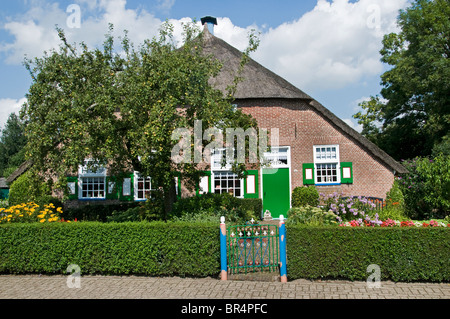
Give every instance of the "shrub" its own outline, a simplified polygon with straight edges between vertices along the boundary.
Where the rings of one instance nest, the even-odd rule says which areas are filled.
[[[112,216],[106,216],[106,221],[109,222],[124,222],[141,221],[144,219],[141,207],[133,207],[135,208],[130,208],[124,211],[113,211],[111,215]]]
[[[167,222],[149,222],[102,223],[98,222],[63,223],[41,224],[37,223],[0,225],[0,273],[11,273],[16,274],[25,273],[64,274],[69,264],[77,264],[81,269],[81,274],[127,275],[166,276],[193,276],[197,277],[216,276],[220,271],[220,245],[218,224]]]
[[[313,186],[306,186],[302,187],[295,187],[292,193],[292,206],[295,207],[299,207],[307,205],[312,206],[318,206],[319,204],[319,193],[315,187]]]
[[[330,210],[337,215],[337,219],[340,223],[353,220],[359,220],[362,224],[364,220],[369,223],[377,224],[381,223],[378,216],[378,212],[376,204],[366,197],[359,196],[343,197],[342,195],[335,192],[335,193],[328,195],[321,194],[321,202],[324,204],[323,208],[326,212]]]
[[[9,202],[8,199],[0,199],[0,208],[7,208],[9,206]]]
[[[373,263],[381,267],[381,280],[406,281],[450,282],[450,230],[446,227],[421,228],[413,227],[361,227],[355,228],[329,227],[307,227],[287,225],[287,250],[288,254],[287,273],[289,279],[316,279],[325,278],[359,280],[367,280],[368,276],[367,267]]]
[[[415,219],[443,218],[450,214],[450,156],[441,154],[432,159],[426,158],[416,158],[412,160],[403,161],[403,165],[407,168],[409,172],[400,176],[398,180],[399,184],[404,196],[405,204],[405,212],[408,217]]]
[[[85,205],[81,207],[73,208],[69,208],[65,209],[64,215],[66,219],[76,219],[80,221],[98,221],[105,222],[108,220],[108,216],[112,216],[115,211],[116,216],[120,212],[124,212],[131,208],[137,207],[142,203],[138,202],[122,202],[124,203],[112,204],[104,204],[100,203],[89,205]]]
[[[337,216],[331,211],[325,211],[320,208],[307,205],[300,207],[294,207],[290,209],[288,214],[289,218],[287,219],[286,224],[297,224],[316,225],[314,226],[321,225],[331,225],[337,223]]]
[[[58,200],[52,198],[51,193],[49,186],[45,183],[38,183],[37,188],[33,182],[32,183],[34,177],[31,173],[31,171],[27,171],[16,179],[10,186],[9,199],[9,205],[18,205],[22,203],[33,202],[40,204],[47,204],[51,201],[59,202]]]
[[[188,218],[189,219],[196,218],[194,215],[200,214],[204,216],[218,217],[225,216],[227,221],[236,222],[248,221],[252,218],[256,219],[260,216],[262,204],[260,199],[245,199],[233,197],[232,195],[227,193],[221,194],[208,193],[203,195],[180,199],[175,203],[170,217],[180,219]]]
[[[408,219],[405,215],[405,203],[402,191],[398,182],[398,180],[395,180],[391,188],[387,193],[385,203],[383,209],[378,212],[379,219],[383,220],[387,219],[400,220]]]

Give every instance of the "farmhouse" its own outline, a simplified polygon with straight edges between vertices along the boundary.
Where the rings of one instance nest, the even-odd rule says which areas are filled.
[[[279,133],[278,148],[272,148],[271,153],[266,155],[273,163],[272,167],[250,171],[244,180],[237,180],[235,175],[227,169],[212,165],[210,175],[203,180],[204,191],[213,192],[223,192],[227,186],[233,188],[235,195],[248,198],[262,198],[264,211],[269,210],[274,218],[286,213],[290,206],[290,195],[295,187],[315,185],[320,192],[325,193],[337,192],[349,196],[357,195],[384,198],[391,187],[396,174],[406,172],[405,168],[311,97],[282,78],[251,59],[242,72],[243,82],[239,83],[235,95],[237,107],[256,118],[259,128],[277,128]],[[224,41],[216,37],[205,26],[203,34],[206,52],[212,54],[223,63],[223,70],[210,84],[224,91],[231,81],[229,70],[236,70],[240,64],[241,52]]]
[[[363,196],[384,198],[391,187],[396,174],[407,172],[404,167],[379,148],[353,129],[313,98],[250,58],[243,70],[243,81],[238,84],[235,94],[235,105],[245,113],[252,115],[257,121],[259,128],[264,128],[271,132],[275,129],[278,131],[278,145],[264,156],[271,162],[271,166],[248,170],[244,178],[239,178],[227,166],[222,167],[218,158],[222,153],[218,149],[213,155],[211,163],[206,169],[197,189],[199,195],[206,193],[232,193],[235,197],[248,198],[262,198],[263,212],[269,210],[273,218],[278,218],[282,213],[285,217],[291,205],[291,193],[296,186],[314,186],[322,193],[342,193],[346,196]],[[90,170],[86,167],[80,167],[77,175],[68,178],[70,198],[72,203],[85,202],[138,201],[146,199],[146,194],[152,189],[151,178],[144,178],[137,172],[132,172],[118,183],[114,176],[109,176],[107,169]],[[203,35],[205,53],[213,55],[223,63],[223,68],[219,75],[211,80],[211,85],[224,92],[233,79],[232,70],[237,70],[243,53],[212,34],[205,23]],[[182,181],[177,180],[177,194],[182,197],[191,195],[183,186]],[[206,22],[215,20],[206,18]]]

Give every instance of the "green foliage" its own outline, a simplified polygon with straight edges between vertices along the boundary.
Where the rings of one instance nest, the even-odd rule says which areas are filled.
[[[362,227],[353,228],[329,227],[306,227],[287,225],[287,244],[288,258],[287,269],[288,279],[318,279],[322,278],[356,280],[366,281],[370,273],[367,272],[367,267],[372,264],[378,265],[381,270],[381,280],[404,281],[450,282],[450,231],[446,228],[418,228],[414,227],[384,228]]]
[[[292,193],[292,206],[295,207],[299,207],[307,205],[314,206],[318,206],[319,204],[319,193],[315,187],[311,186],[307,187],[303,187],[295,187]]]
[[[165,211],[164,202],[164,198],[163,194],[160,190],[151,191],[151,196],[145,201],[141,203],[141,217],[147,220],[161,220],[166,218]]]
[[[440,155],[432,159],[426,158],[417,158],[408,161],[404,161],[403,165],[410,171],[406,174],[402,174],[399,180],[399,184],[404,195],[406,213],[408,217],[415,219],[443,218],[450,214],[450,156],[446,155]]]
[[[47,204],[51,202],[55,203],[59,201],[52,198],[50,188],[48,184],[41,181],[32,182],[36,178],[29,170],[16,179],[10,186],[9,199],[9,203],[11,206],[29,202],[35,202],[39,204]]]
[[[256,219],[260,216],[262,207],[261,199],[247,199],[237,198],[227,193],[220,194],[209,193],[199,196],[179,199],[174,205],[171,215],[172,218],[180,218],[184,220],[192,220],[200,219],[200,216],[210,216],[218,221],[221,216],[225,216],[226,220],[230,222],[247,222],[252,218]]]
[[[448,134],[442,138],[442,141],[434,145],[432,152],[432,156],[435,157],[441,154],[444,155],[450,156],[450,134]]]
[[[116,210],[112,212],[111,216],[106,216],[106,221],[109,222],[127,222],[142,221],[143,219],[142,208],[140,207],[133,207],[135,208],[130,208],[124,211],[116,211]]]
[[[8,199],[0,199],[0,208],[7,208],[9,206],[9,202]]]
[[[325,211],[318,207],[309,206],[308,204],[304,206],[291,208],[288,213],[288,218],[286,222],[287,225],[296,224],[303,224],[312,226],[329,225],[337,224],[337,218],[338,216],[331,211]]]
[[[389,69],[381,77],[382,89],[379,96],[373,97],[368,101],[360,104],[365,111],[364,115],[360,113],[353,115],[363,127],[363,134],[383,149],[397,160],[431,155],[434,147],[442,142],[442,138],[450,132],[450,94],[450,62],[449,55],[450,39],[448,35],[450,31],[450,4],[448,0],[416,0],[406,9],[401,11],[397,21],[401,31],[397,33],[391,33],[384,36],[381,61],[389,65]]]
[[[101,203],[95,204],[84,205],[80,207],[72,208],[68,208],[64,210],[64,219],[68,220],[72,220],[76,219],[79,221],[97,221],[102,222],[111,221],[115,221],[113,215],[121,220],[126,219],[125,214],[129,209],[133,209],[140,206],[142,204],[138,202],[124,202],[122,203],[105,205]],[[130,210],[131,216],[133,214]]]
[[[215,59],[203,53],[202,39],[194,23],[184,24],[183,47],[177,47],[173,38],[173,26],[165,22],[161,28],[159,37],[144,41],[136,49],[125,33],[119,50],[115,51],[112,25],[102,48],[90,49],[83,43],[78,46],[69,44],[62,30],[58,29],[61,45],[59,51],[53,51],[34,61],[26,60],[25,65],[31,75],[33,81],[27,96],[27,102],[21,110],[21,117],[27,121],[26,134],[28,139],[26,155],[34,161],[34,169],[62,178],[69,172],[75,172],[86,158],[93,158],[100,164],[108,163],[109,169],[114,175],[132,168],[144,176],[151,176],[153,184],[163,189],[165,214],[169,213],[176,198],[174,178],[178,177],[184,181],[198,182],[198,165],[191,160],[176,162],[172,160],[172,150],[182,141],[182,136],[176,136],[180,129],[190,132],[196,120],[201,120],[203,129],[214,127],[222,128],[237,127],[245,130],[251,127],[257,128],[256,120],[233,107],[232,96],[226,96],[209,84],[209,80],[218,74],[222,65]],[[211,142],[201,139],[204,147]]]
[[[379,218],[381,220],[385,220],[389,219],[396,220],[406,220],[407,218],[405,214],[405,202],[402,191],[399,184],[399,180],[395,180],[390,190],[386,193],[385,205],[383,209],[378,212]]]
[[[368,198],[361,196],[342,197],[342,194],[336,192],[326,195],[321,193],[321,202],[325,211],[330,211],[337,215],[338,222],[343,222],[360,219],[369,223],[378,223],[379,219],[377,214],[379,210],[375,202]]]
[[[193,276],[197,277],[216,276],[220,273],[220,260],[219,233],[217,224],[197,224],[177,222],[136,222],[114,223],[78,222],[76,223],[57,223],[45,225],[39,223],[0,225],[0,273],[24,274],[29,273],[52,274],[66,274],[67,267],[71,264],[77,264],[81,269],[81,274],[166,276]]]
[[[15,113],[11,113],[8,118],[4,129],[0,131],[0,177],[3,176],[7,177],[25,160],[25,149],[26,139],[24,133],[24,125],[20,119]]]

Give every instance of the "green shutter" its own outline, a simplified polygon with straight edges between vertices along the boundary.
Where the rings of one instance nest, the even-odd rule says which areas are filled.
[[[106,179],[106,199],[117,199],[118,197],[118,191],[117,178],[113,176],[107,176]],[[113,183],[114,185],[112,189],[110,189],[110,183]]]
[[[76,177],[67,177],[68,188],[69,188],[69,183],[74,183],[74,185],[72,184],[74,187],[74,193],[72,194],[70,193],[70,189],[68,189],[69,195],[68,196],[69,199],[72,200],[78,199],[78,178]]]
[[[314,185],[315,183],[314,163],[304,163],[302,164],[303,180],[303,185]]]
[[[119,195],[119,199],[123,201],[133,201],[134,199],[134,175],[135,174],[131,173],[126,175],[122,178],[118,178],[117,181],[117,188]],[[123,191],[123,186],[124,180],[127,178],[131,179],[130,180],[130,184],[129,195],[124,195]]]
[[[181,174],[179,173],[176,174],[177,180],[176,185],[175,185],[177,193],[176,198],[177,196],[177,200],[180,199],[181,199]]]
[[[259,198],[259,195],[258,170],[247,170],[244,179],[244,198]],[[252,185],[248,184],[249,182],[253,184]]]
[[[353,177],[352,162],[342,162],[340,163],[341,183],[344,184],[352,184],[353,182]]]
[[[211,171],[203,171],[201,175],[203,177],[207,176],[208,178],[208,186],[207,193],[210,193],[211,191]],[[197,184],[196,189],[196,194],[197,196],[201,196],[203,194],[200,194],[200,186],[201,185]]]

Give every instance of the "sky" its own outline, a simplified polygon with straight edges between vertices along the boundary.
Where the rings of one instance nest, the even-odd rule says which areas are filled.
[[[260,46],[250,57],[287,80],[322,104],[352,127],[360,131],[360,127],[352,116],[360,110],[359,103],[380,92],[380,75],[389,68],[380,61],[383,35],[399,31],[396,23],[399,12],[410,4],[410,0],[229,0],[155,0],[151,1],[135,0],[14,0],[1,2],[0,9],[0,129],[4,128],[8,116],[13,112],[18,113],[26,98],[27,91],[32,83],[30,75],[23,65],[24,58],[42,57],[45,51],[57,49],[60,44],[55,27],[63,28],[70,43],[84,42],[91,48],[102,45],[109,23],[113,23],[116,36],[123,36],[123,30],[128,30],[131,41],[137,45],[158,34],[158,29],[166,19],[175,26],[175,39],[181,42],[182,23],[200,19],[205,16],[215,16],[219,24],[214,29],[214,35],[243,51],[248,43],[248,33],[253,29],[259,33]]]

